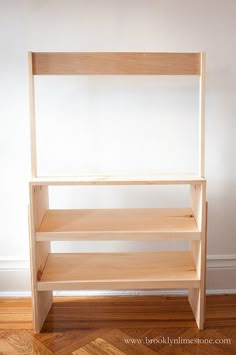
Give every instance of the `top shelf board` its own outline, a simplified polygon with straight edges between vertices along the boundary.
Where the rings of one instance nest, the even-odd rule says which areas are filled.
[[[29,55],[32,62],[32,74],[35,75],[201,75],[201,53],[152,53],[146,52],[142,53],[138,52],[81,52],[77,53],[69,52],[30,52]]]
[[[139,176],[123,176],[94,175],[71,177],[44,177],[32,178],[30,182],[31,186],[38,185],[173,185],[178,184],[182,185],[189,184],[201,184],[205,183],[205,179],[196,175],[185,175],[181,174],[177,175],[165,175],[159,174],[161,175]]]

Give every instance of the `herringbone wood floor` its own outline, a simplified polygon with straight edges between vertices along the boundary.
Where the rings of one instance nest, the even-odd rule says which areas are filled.
[[[33,334],[32,329],[30,299],[0,299],[0,350],[0,354],[9,355],[19,354],[24,355],[36,354],[45,355],[53,354],[110,355],[133,354],[131,355],[148,354],[236,354],[236,295],[207,296],[207,314],[206,327],[202,332],[197,329],[191,310],[186,297],[141,296],[131,297],[97,297],[57,298],[45,322],[43,331],[39,334]],[[188,341],[203,342],[203,341],[220,342],[222,344],[167,344],[170,340],[179,342]],[[231,339],[231,344],[226,343],[227,339]]]

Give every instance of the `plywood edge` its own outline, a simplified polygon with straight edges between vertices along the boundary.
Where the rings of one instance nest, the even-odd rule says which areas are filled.
[[[42,177],[34,178],[30,179],[30,185],[54,185],[52,186],[61,185],[171,185],[186,184],[193,185],[204,184],[206,183],[206,179],[199,176],[183,175],[184,174],[174,175],[158,174],[160,175],[141,176],[143,175],[131,176],[127,176],[95,175],[67,177]]]
[[[116,231],[118,232],[111,231],[103,232],[105,231],[97,232],[78,232],[80,231],[72,232],[36,232],[36,241],[99,241],[133,241],[140,240],[144,241],[159,240],[200,240],[201,236],[201,232],[155,232],[157,231],[149,232],[143,231],[139,232],[135,231],[134,232],[126,231]]]
[[[198,280],[189,280],[167,281],[147,281],[143,280],[137,281],[129,280],[125,281],[121,280],[119,281],[103,281],[99,282],[87,281],[51,281],[39,281],[37,284],[38,291],[47,291],[60,290],[135,290],[155,289],[168,288],[187,288],[191,287],[195,288],[199,287],[200,281]]]

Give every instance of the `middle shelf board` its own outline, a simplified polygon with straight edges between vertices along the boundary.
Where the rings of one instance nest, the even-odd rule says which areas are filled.
[[[47,210],[41,224],[36,232],[36,241],[59,240],[64,240],[68,241],[75,240],[154,240],[170,238],[175,239],[200,240],[201,233],[198,228],[193,214],[191,208],[136,208],[132,209],[56,209],[58,210],[51,209]]]
[[[203,184],[207,181],[198,175],[188,174],[152,174],[148,175],[137,175],[133,176],[129,175],[83,175],[75,177],[42,177],[32,178],[30,183],[32,186],[39,185],[46,185],[50,186],[65,185],[172,185],[199,184]]]
[[[52,253],[48,254],[45,266],[41,277],[37,284],[38,290],[66,290],[74,289],[80,290],[123,289],[141,289],[170,288],[180,288],[199,287],[200,283],[194,263],[191,251],[172,251],[170,252],[147,252],[125,253]]]

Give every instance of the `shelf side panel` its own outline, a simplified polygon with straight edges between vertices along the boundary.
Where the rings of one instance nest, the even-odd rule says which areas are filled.
[[[40,243],[36,242],[35,231],[39,226],[48,207],[48,190],[47,186],[38,186],[34,187],[30,186],[30,195],[29,218],[30,259],[31,269],[31,285],[32,293],[33,315],[33,320],[34,330],[37,334],[41,329],[49,310],[52,304],[52,292],[50,291],[39,292],[37,288],[37,283],[41,276],[49,253],[50,253],[50,241],[45,241]]]

